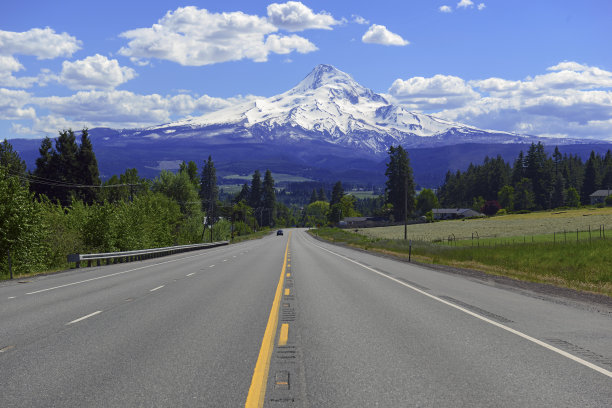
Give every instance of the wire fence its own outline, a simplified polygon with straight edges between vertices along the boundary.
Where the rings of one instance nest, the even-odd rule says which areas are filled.
[[[583,227],[583,229],[565,229],[561,231],[524,235],[509,236],[489,235],[482,236],[476,230],[469,236],[456,236],[452,232],[448,236],[437,238],[413,237],[412,239],[418,242],[425,242],[449,246],[495,247],[496,246],[522,244],[549,243],[556,244],[568,244],[588,241],[612,239],[612,233],[610,225],[599,224],[601,225]]]

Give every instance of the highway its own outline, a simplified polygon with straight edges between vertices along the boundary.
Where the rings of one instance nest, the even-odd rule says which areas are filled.
[[[443,272],[321,242],[299,229],[253,241],[137,262],[81,269],[0,284],[0,407],[377,407],[612,407],[612,308],[559,298]]]

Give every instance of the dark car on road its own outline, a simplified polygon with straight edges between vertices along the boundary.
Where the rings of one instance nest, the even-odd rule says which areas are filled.
[[[277,236],[282,235],[283,235],[283,230],[278,230],[277,232]]]

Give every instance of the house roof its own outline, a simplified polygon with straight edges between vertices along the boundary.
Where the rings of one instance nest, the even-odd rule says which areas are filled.
[[[474,211],[470,209],[464,209],[460,208],[452,209],[441,208],[439,209],[432,209],[432,213],[436,214],[462,214],[469,211]]]
[[[598,190],[591,194],[590,193],[590,197],[606,197],[612,195],[612,189],[609,189],[605,190]]]

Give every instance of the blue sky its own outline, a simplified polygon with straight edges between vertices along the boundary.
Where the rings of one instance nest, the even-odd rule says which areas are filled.
[[[320,63],[331,64],[353,76],[358,82],[417,112],[424,112],[482,128],[559,137],[612,139],[612,3],[608,0],[567,1],[563,0],[504,0],[304,1],[300,2],[242,1],[114,1],[94,2],[65,0],[57,2],[20,0],[4,3],[0,15],[0,138],[55,136],[60,129],[104,126],[116,128],[146,127],[186,117],[197,116],[255,97],[268,97],[290,89]]]

